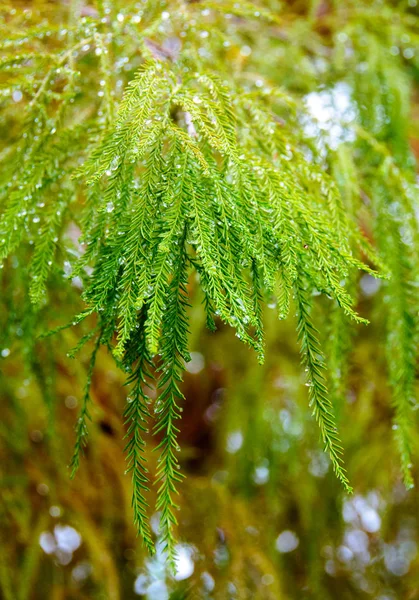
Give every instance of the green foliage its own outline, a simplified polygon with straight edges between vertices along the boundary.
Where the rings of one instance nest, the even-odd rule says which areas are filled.
[[[406,118],[409,78],[401,75],[402,87],[390,83],[402,70],[398,62],[383,59],[381,33],[368,32],[368,45],[358,38],[370,15],[368,3],[352,10],[352,19],[334,45],[333,81],[344,79],[349,62],[363,60],[375,77],[364,76],[362,69],[353,69],[352,87],[358,122],[353,139],[333,151],[327,140],[313,139],[306,126],[314,123],[300,99],[305,87],[292,81],[280,89],[257,74],[258,56],[251,70],[229,68],[226,53],[228,35],[241,46],[246,40],[257,45],[261,22],[276,28],[282,23],[277,3],[176,2],[148,3],[140,10],[132,3],[101,3],[81,19],[79,3],[73,3],[65,30],[60,12],[45,8],[46,21],[35,22],[44,12],[27,14],[21,23],[14,8],[1,14],[4,39],[1,50],[3,128],[9,121],[14,126],[9,147],[2,153],[0,256],[7,263],[19,247],[29,249],[30,298],[39,311],[46,301],[46,285],[65,257],[73,277],[79,277],[86,309],[75,319],[75,325],[95,313],[99,325],[81,343],[96,335],[81,412],[76,429],[76,445],[71,465],[74,474],[86,441],[92,373],[99,345],[104,344],[127,373],[131,390],[126,410],[128,471],[132,477],[134,518],[146,546],[152,552],[153,542],[147,519],[148,476],[143,454],[148,423],[153,413],[159,453],[156,476],[161,535],[170,561],[174,560],[175,497],[180,480],[177,435],[183,397],[180,384],[188,356],[188,288],[198,279],[211,330],[222,322],[235,328],[237,337],[253,348],[263,362],[264,343],[262,302],[276,296],[279,319],[286,319],[294,298],[297,309],[297,330],[308,381],[310,403],[337,478],[350,490],[326,382],[326,363],[311,313],[311,295],[321,293],[333,308],[335,328],[331,337],[332,391],[337,389],[338,358],[344,354],[342,313],[359,323],[367,322],[357,314],[355,283],[359,271],[386,277],[387,339],[389,382],[392,387],[396,433],[406,485],[411,486],[411,417],[418,338],[417,300],[418,267],[413,164],[406,144]],[[377,252],[364,231],[363,213],[373,215]],[[404,25],[390,35],[402,37],[417,24],[407,11]],[[150,411],[147,387],[156,378],[159,395]],[[26,104],[17,117],[10,109],[14,91]],[[389,35],[393,14],[388,4],[380,26]],[[340,29],[342,14],[336,6],[330,43]],[[341,54],[341,39],[350,39],[356,51]],[[81,230],[80,240],[68,239],[69,223]],[[234,32],[225,25],[236,17]],[[312,12],[302,22],[310,28]],[[44,38],[54,39],[45,49]]]
[[[144,494],[149,490],[149,483],[144,455],[145,442],[143,436],[147,431],[147,423],[150,416],[148,406],[150,399],[146,392],[147,382],[151,377],[150,372],[152,364],[147,351],[143,331],[139,330],[138,335],[134,337],[131,346],[131,352],[127,350],[127,360],[133,361],[135,365],[129,378],[127,384],[132,386],[131,394],[128,399],[124,415],[127,428],[126,438],[128,439],[125,449],[128,466],[127,472],[131,473],[132,483],[132,505],[134,512],[134,521],[147,549],[152,554],[154,550],[154,545],[151,536],[147,518],[147,501]]]
[[[80,455],[87,443],[88,430],[87,425],[87,421],[92,419],[89,410],[89,404],[91,400],[90,395],[90,389],[92,381],[93,372],[96,360],[96,356],[100,346],[100,335],[98,335],[95,344],[95,346],[90,359],[86,383],[82,402],[82,406],[76,426],[76,440],[73,455],[70,462],[71,475],[73,478],[79,467],[80,461]]]
[[[307,385],[309,389],[310,404],[313,408],[313,413],[319,424],[322,438],[326,450],[330,456],[335,473],[348,491],[352,491],[344,470],[341,457],[342,449],[337,434],[337,430],[333,413],[333,407],[328,395],[325,378],[323,371],[325,367],[317,336],[317,332],[312,322],[310,314],[310,306],[307,292],[304,287],[304,275],[300,272],[296,285],[296,298],[298,313],[298,333],[301,347],[302,361],[306,368],[307,374]]]

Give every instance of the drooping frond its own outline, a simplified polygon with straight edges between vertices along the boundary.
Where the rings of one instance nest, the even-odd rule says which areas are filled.
[[[393,430],[400,454],[403,475],[406,486],[410,489],[414,485],[411,472],[413,447],[412,446],[413,431],[412,410],[414,403],[414,387],[417,356],[416,351],[418,342],[417,303],[418,296],[416,287],[411,279],[412,269],[408,249],[403,246],[403,242],[398,231],[393,229],[388,236],[388,262],[392,270],[392,277],[388,285],[392,290],[392,299],[388,307],[388,331],[387,348],[390,382],[393,391],[394,421]]]
[[[303,273],[300,273],[295,285],[295,295],[297,307],[298,333],[301,349],[302,362],[307,372],[307,384],[309,391],[310,404],[314,416],[319,425],[321,434],[322,440],[331,460],[336,475],[348,492],[352,491],[342,461],[342,447],[338,436],[333,407],[329,398],[325,375],[325,360],[320,348],[317,336],[317,330],[313,324],[310,309],[309,292],[307,291]]]
[[[177,240],[172,256],[173,274],[169,286],[169,295],[162,323],[162,338],[160,351],[159,386],[160,393],[155,405],[156,423],[154,431],[155,435],[161,435],[162,439],[156,449],[160,454],[158,461],[157,474],[158,495],[156,507],[161,512],[160,521],[160,531],[162,540],[170,562],[174,565],[175,554],[173,529],[177,523],[176,512],[178,508],[174,498],[177,493],[177,484],[182,481],[183,476],[179,471],[180,467],[177,455],[179,448],[177,440],[178,429],[177,422],[183,409],[180,405],[184,397],[179,387],[182,381],[182,373],[185,367],[185,361],[189,360],[187,337],[188,333],[188,323],[186,314],[187,302],[187,261],[185,247],[185,232]]]
[[[151,379],[150,371],[152,366],[145,343],[143,331],[139,331],[139,335],[133,338],[131,345],[126,354],[126,363],[133,359],[134,367],[130,376],[127,381],[127,385],[131,386],[124,415],[127,431],[126,435],[127,441],[125,448],[127,464],[127,473],[131,473],[132,491],[132,506],[134,514],[134,522],[147,550],[152,554],[154,553],[154,546],[151,535],[147,512],[148,504],[146,497],[149,487],[149,481],[144,453],[145,446],[144,435],[148,430],[147,426],[150,416],[149,409],[150,399],[146,392],[148,383]]]
[[[87,444],[88,430],[88,423],[91,419],[91,415],[89,409],[89,405],[91,400],[90,395],[90,391],[97,354],[100,348],[101,338],[100,334],[98,334],[93,351],[90,358],[85,387],[83,396],[81,409],[76,424],[76,439],[73,454],[70,463],[71,477],[74,477],[80,465],[80,456]]]

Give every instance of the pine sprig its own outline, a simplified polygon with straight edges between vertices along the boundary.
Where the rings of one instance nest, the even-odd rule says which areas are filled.
[[[81,409],[76,424],[76,439],[73,454],[69,465],[71,476],[73,479],[80,465],[80,457],[84,450],[87,444],[88,430],[88,421],[91,421],[91,415],[89,410],[89,406],[91,399],[90,393],[94,369],[98,352],[101,344],[101,335],[100,332],[97,336],[93,350],[90,358]]]
[[[417,302],[418,298],[417,287],[412,279],[412,264],[409,249],[404,245],[397,227],[393,227],[388,233],[387,240],[388,263],[391,269],[392,277],[387,285],[391,292],[392,299],[388,307],[388,318],[387,351],[390,383],[392,390],[392,400],[394,408],[394,435],[400,454],[402,471],[405,484],[408,489],[414,486],[412,474],[413,431],[414,423],[412,417],[412,409],[414,405],[416,364],[417,360],[418,336]]]
[[[55,249],[59,238],[59,229],[63,220],[63,213],[69,201],[65,199],[50,207],[45,216],[45,220],[38,232],[39,236],[39,241],[36,246],[33,254],[30,269],[32,280],[30,288],[30,296],[33,303],[37,304],[42,298],[46,289],[46,282],[53,261]]]
[[[338,434],[332,405],[328,395],[326,380],[324,373],[325,369],[325,360],[320,347],[317,336],[318,333],[312,321],[309,295],[301,272],[295,284],[295,296],[297,307],[297,328],[301,351],[302,361],[307,373],[307,384],[309,391],[310,404],[314,416],[319,425],[322,440],[326,451],[329,455],[335,473],[348,493],[352,491],[343,465],[341,444]]]
[[[161,511],[160,522],[160,533],[170,564],[174,567],[175,551],[175,540],[173,530],[177,523],[175,512],[179,509],[174,499],[177,493],[177,484],[182,481],[183,476],[179,471],[180,467],[177,455],[179,448],[177,437],[179,430],[176,423],[180,417],[182,409],[180,405],[184,398],[183,394],[180,389],[185,362],[189,360],[188,345],[188,324],[186,312],[188,304],[187,295],[187,265],[185,247],[185,232],[178,240],[173,259],[175,270],[175,274],[170,284],[170,298],[167,303],[166,310],[163,321],[159,386],[160,393],[155,406],[157,420],[154,433],[164,436],[156,449],[160,452],[157,471],[158,496],[156,508]]]
[[[133,359],[136,363],[132,373],[126,383],[132,387],[127,400],[127,404],[124,414],[125,423],[127,427],[126,437],[127,441],[125,448],[127,464],[127,473],[131,473],[132,491],[132,506],[134,514],[134,523],[145,546],[152,555],[155,551],[154,545],[151,535],[147,512],[148,504],[146,495],[149,490],[149,480],[144,453],[145,447],[144,435],[148,430],[148,422],[150,418],[150,414],[148,406],[151,400],[146,392],[147,385],[152,378],[151,371],[153,367],[147,351],[143,330],[139,330],[139,335],[135,337],[131,344],[131,348],[127,350],[126,360]]]

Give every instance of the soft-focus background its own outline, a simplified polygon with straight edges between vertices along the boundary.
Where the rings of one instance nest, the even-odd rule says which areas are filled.
[[[39,341],[32,334],[38,318],[52,327],[68,322],[82,307],[78,280],[70,288],[62,283],[72,266],[61,256],[63,270],[52,277],[49,302],[35,318],[25,294],[24,253],[17,253],[2,283],[4,292],[1,305],[0,444],[0,598],[7,600],[129,600],[143,597],[149,600],[188,599],[298,599],[317,600],[340,599],[409,600],[419,598],[419,498],[417,488],[407,492],[402,483],[398,457],[392,435],[390,393],[386,382],[384,313],[386,285],[364,274],[359,281],[359,310],[372,324],[353,328],[347,380],[349,385],[336,409],[353,496],[344,496],[320,444],[318,429],[311,416],[296,341],[294,319],[278,322],[273,305],[266,309],[267,350],[265,366],[258,365],[255,357],[222,323],[215,334],[208,333],[195,280],[189,284],[194,306],[191,310],[192,361],[188,364],[184,387],[186,397],[180,435],[182,468],[187,477],[181,487],[177,573],[168,573],[161,555],[146,557],[132,523],[130,477],[125,474],[123,410],[127,394],[123,376],[105,350],[101,348],[92,381],[93,410],[89,445],[77,477],[70,481],[68,468],[91,348],[87,345],[75,360],[65,356],[85,331],[80,325]],[[287,85],[304,99],[332,150],[352,140],[348,124],[358,116],[351,103],[351,89],[340,64],[350,32],[365,51],[365,61],[352,82],[368,99],[368,86],[359,74],[370,66],[369,38],[344,19],[328,34],[329,17],[336,2],[289,3],[290,17],[270,42],[259,36],[257,45],[249,29],[247,45],[234,37],[238,22],[231,22],[231,69],[242,69],[254,48],[254,64],[275,83]],[[380,29],[369,33],[388,45],[388,57],[401,56],[412,81],[419,81],[417,37],[395,42],[380,38]],[[413,150],[419,151],[419,95],[412,89],[408,141]],[[326,318],[330,310],[327,299],[318,299],[316,320],[326,347],[330,338]],[[16,3],[16,10],[30,12],[36,3]],[[57,20],[66,3],[50,3]],[[22,94],[14,92],[12,110],[19,111]],[[77,241],[78,230],[69,225],[64,234]],[[407,14],[417,15],[416,0],[409,0]],[[333,49],[326,40],[340,34]],[[156,456],[149,452],[151,471]],[[9,135],[2,121],[3,139]]]

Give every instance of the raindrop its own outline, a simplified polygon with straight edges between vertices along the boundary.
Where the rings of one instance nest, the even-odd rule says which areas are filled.
[[[48,532],[44,532],[40,534],[39,540],[39,544],[43,551],[47,554],[52,554],[56,549],[56,542],[54,537],[52,533]]]
[[[57,541],[57,545],[60,550],[71,553],[78,549],[82,542],[81,535],[72,527],[67,525],[63,525],[57,524],[54,529],[54,534]]]
[[[39,483],[37,487],[37,491],[39,495],[44,496],[48,495],[49,491],[49,486],[43,483]]]
[[[227,437],[226,449],[229,453],[233,454],[237,452],[242,446],[243,442],[243,434],[239,431],[235,431],[230,433]]]
[[[299,544],[299,540],[295,533],[289,530],[284,530],[277,538],[275,544],[276,549],[282,553],[288,553],[293,551],[297,548]]]
[[[15,90],[12,95],[12,98],[15,103],[17,103],[21,101],[23,97],[23,95],[21,91],[19,90]]]
[[[193,552],[193,548],[189,546],[177,544],[176,548],[175,569],[174,580],[181,581],[188,578],[193,574],[194,570]]]

